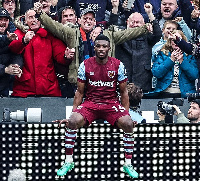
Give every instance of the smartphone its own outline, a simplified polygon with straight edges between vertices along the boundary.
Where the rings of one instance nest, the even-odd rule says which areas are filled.
[[[129,9],[131,9],[133,4],[135,1],[136,0],[128,0],[127,6],[127,9],[131,10]]]

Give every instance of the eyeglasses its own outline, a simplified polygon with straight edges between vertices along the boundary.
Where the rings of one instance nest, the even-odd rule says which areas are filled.
[[[15,1],[13,0],[9,1],[5,1],[3,2],[7,5],[11,4],[15,4]]]

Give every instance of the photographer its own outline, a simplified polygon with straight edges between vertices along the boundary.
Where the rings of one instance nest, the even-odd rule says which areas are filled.
[[[174,110],[174,115],[177,115],[177,121],[176,119],[175,123],[200,123],[200,99],[194,99],[196,100],[192,100],[190,104],[190,107],[188,111],[187,117],[185,117],[184,113],[181,112],[180,108],[176,105],[172,105]],[[167,114],[163,114],[162,111],[161,112],[158,108],[157,114],[159,118],[159,123],[165,123]]]

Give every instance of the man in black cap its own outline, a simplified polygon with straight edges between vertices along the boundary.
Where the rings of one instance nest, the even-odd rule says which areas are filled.
[[[2,7],[6,9],[10,15],[10,16],[13,21],[16,15],[17,0],[2,0]]]
[[[3,97],[8,97],[9,95],[9,90],[10,88],[11,90],[14,77],[14,75],[20,76],[22,72],[21,71],[20,66],[22,66],[23,59],[22,59],[21,55],[17,55],[12,53],[8,47],[11,41],[17,39],[17,37],[15,33],[9,33],[9,28],[10,16],[7,10],[3,8],[0,8],[0,96]]]
[[[10,16],[7,10],[3,8],[0,8],[0,34],[4,34],[4,33],[7,29],[9,24]]]

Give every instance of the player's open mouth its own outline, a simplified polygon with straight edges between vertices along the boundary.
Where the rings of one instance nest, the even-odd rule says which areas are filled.
[[[102,56],[105,54],[103,52],[99,52],[99,55]]]

